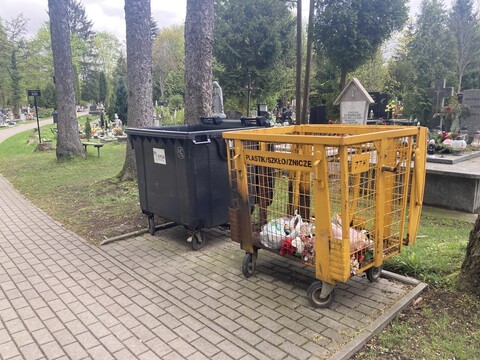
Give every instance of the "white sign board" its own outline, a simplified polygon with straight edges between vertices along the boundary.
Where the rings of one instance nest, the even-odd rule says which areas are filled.
[[[364,101],[343,101],[340,105],[340,109],[341,117],[340,122],[343,124],[366,124],[368,109],[368,104]]]
[[[153,148],[153,153],[154,163],[166,165],[165,149],[156,148]]]

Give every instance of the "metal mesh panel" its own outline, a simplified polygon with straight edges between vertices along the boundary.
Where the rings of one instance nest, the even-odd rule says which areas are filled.
[[[330,279],[340,280],[374,266],[375,259],[383,259],[399,252],[405,235],[408,194],[410,190],[410,183],[414,135],[389,136],[369,136],[369,129],[351,134],[343,128],[336,132],[323,127],[292,127],[293,132],[274,130],[267,140],[261,139],[253,141],[245,132],[245,139],[238,139],[242,132],[237,132],[236,145],[230,144],[232,187],[233,194],[242,197],[241,191],[237,183],[239,170],[244,172],[250,207],[250,219],[253,247],[264,248],[312,266],[323,259],[327,259],[328,271],[322,268],[322,276],[327,272]],[[327,253],[316,253],[318,241],[326,244]],[[327,197],[319,196],[326,191]],[[263,130],[262,134],[268,134],[268,130]]]

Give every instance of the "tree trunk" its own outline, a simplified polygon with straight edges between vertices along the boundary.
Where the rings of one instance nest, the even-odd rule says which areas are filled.
[[[211,113],[212,91],[212,62],[213,40],[214,18],[214,0],[187,0],[187,8],[185,26],[185,124],[194,124],[199,122],[201,116],[209,116]]]
[[[307,35],[307,52],[306,57],[305,78],[303,98],[303,107],[302,112],[303,118],[301,122],[303,124],[307,123],[307,118],[309,102],[310,85],[311,69],[312,52],[313,44],[313,23],[315,4],[315,0],[310,0],[309,15]]]
[[[11,56],[11,65],[10,76],[12,88],[12,103],[13,107],[12,111],[15,118],[20,118],[20,103],[21,99],[20,84],[20,72],[18,68],[17,51],[14,49]]]
[[[341,72],[341,74],[339,86],[339,91],[341,92],[344,88],[346,84],[347,74],[348,74],[346,70],[342,69]]]
[[[458,88],[457,93],[460,93],[462,89],[462,84],[463,72],[459,72],[458,77]]]
[[[467,291],[480,296],[480,215],[478,215],[473,230],[471,230],[465,258],[461,268],[461,270],[458,281],[458,288],[462,291]]]
[[[150,0],[125,0],[127,63],[128,99],[128,105],[127,118],[129,127],[142,127],[153,126],[153,119],[154,115],[152,97],[152,43],[150,35],[150,23],[151,13]],[[132,180],[136,178],[136,170],[134,150],[131,146],[130,142],[127,142],[125,162],[123,168],[118,176],[123,181],[128,180]]]
[[[50,23],[51,43],[53,55],[57,104],[58,123],[57,125],[58,131],[56,152],[57,160],[61,161],[80,156],[85,156],[85,152],[79,138],[78,123],[76,117],[76,108],[75,91],[69,30],[66,2],[61,0],[48,0]]]
[[[302,31],[303,33],[302,24],[302,0],[297,0],[297,34],[296,38],[297,42],[296,47],[296,103],[295,109],[296,119],[295,123],[299,126],[302,122],[302,106],[301,95],[302,63]]]

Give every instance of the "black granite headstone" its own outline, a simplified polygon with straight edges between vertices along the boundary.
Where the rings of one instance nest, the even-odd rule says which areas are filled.
[[[310,108],[310,114],[309,123],[312,124],[327,124],[328,122],[327,112],[326,105],[321,105],[314,107]]]
[[[370,116],[371,111],[373,111],[373,118],[381,118],[385,119],[389,117],[386,111],[386,107],[389,101],[389,95],[385,93],[375,92],[369,92],[370,96],[372,97],[375,102],[374,103],[369,105],[369,118]]]

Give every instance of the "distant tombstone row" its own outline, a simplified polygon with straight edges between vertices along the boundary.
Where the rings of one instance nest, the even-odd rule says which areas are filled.
[[[98,116],[100,116],[104,111],[105,110],[103,104],[91,104],[89,108],[89,115]]]
[[[480,130],[480,89],[470,89],[458,94],[458,99],[468,110],[465,115],[460,118],[459,127],[467,129],[470,135],[472,135],[478,130]],[[425,95],[432,99],[433,110],[434,114],[442,112],[445,106],[445,100],[454,95],[454,87],[447,87],[445,79],[436,80],[434,87],[425,89]],[[442,116],[434,116],[432,128],[440,128],[447,131],[451,130],[451,123],[444,123],[444,120]]]

